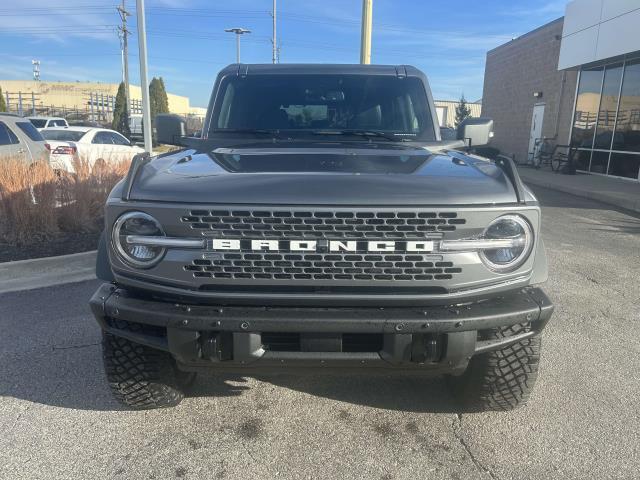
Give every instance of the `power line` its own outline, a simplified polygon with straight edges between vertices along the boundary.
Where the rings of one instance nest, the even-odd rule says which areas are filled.
[[[55,27],[47,26],[40,26],[26,27],[17,29],[15,30],[19,32],[28,31],[33,31],[48,30],[53,31],[59,33],[66,33],[61,31],[61,29],[68,29],[76,27],[81,27],[81,29],[96,28],[115,28],[119,26],[115,24],[76,24],[74,25],[56,25]]]

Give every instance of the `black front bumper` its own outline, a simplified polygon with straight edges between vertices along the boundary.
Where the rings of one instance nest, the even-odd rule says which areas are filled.
[[[378,372],[401,371],[405,373],[462,372],[473,355],[500,348],[535,335],[543,329],[553,313],[553,305],[541,289],[528,288],[483,301],[452,306],[435,306],[396,308],[344,308],[275,307],[225,306],[177,304],[147,297],[110,284],[103,284],[89,302],[95,317],[106,332],[145,345],[170,352],[183,370],[215,369],[227,371],[279,371],[288,372],[306,369],[340,372],[365,369]],[[519,325],[514,335],[498,340],[478,340],[478,333],[492,328]],[[270,342],[274,338],[287,339],[286,345]]]

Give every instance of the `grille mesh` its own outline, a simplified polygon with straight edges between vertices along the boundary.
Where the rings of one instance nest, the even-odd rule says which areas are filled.
[[[447,280],[462,271],[450,262],[434,261],[427,256],[403,253],[388,254],[348,253],[248,253],[222,253],[222,260],[197,259],[183,268],[187,271],[191,272],[195,278],[281,280],[321,280],[410,281]]]
[[[457,225],[466,224],[466,219],[458,217],[456,212],[437,212],[414,211],[386,212],[356,211],[308,211],[302,210],[290,211],[268,210],[193,210],[181,218],[181,222],[196,230],[209,231],[221,238],[278,238],[297,239],[301,238],[362,239],[387,239],[422,238],[429,233],[455,231]]]

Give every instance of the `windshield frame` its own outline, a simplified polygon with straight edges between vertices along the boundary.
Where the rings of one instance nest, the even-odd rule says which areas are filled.
[[[218,128],[216,124],[220,116],[227,86],[235,79],[239,78],[237,74],[225,74],[219,76],[214,87],[214,94],[210,101],[209,115],[203,130],[207,133],[207,138],[217,138],[229,134],[239,134],[250,135],[271,133],[275,136],[281,133],[289,137],[309,137],[323,131],[330,132],[340,130],[347,132],[351,130],[358,130],[362,132],[370,132],[374,134],[370,136],[366,135],[357,136],[347,135],[340,139],[327,135],[331,141],[341,141],[369,142],[377,138],[388,141],[385,137],[396,137],[398,141],[435,142],[440,141],[439,128],[431,93],[427,87],[427,81],[423,74],[400,77],[382,74],[329,72],[325,73],[310,73],[304,72],[288,73],[260,73],[252,76],[275,77],[280,76],[338,77],[368,77],[413,79],[419,86],[419,95],[424,97],[425,108],[423,121],[425,125],[423,130],[414,134],[410,132],[371,128],[356,129],[331,127],[325,128],[312,127],[308,128],[242,128]],[[246,78],[253,77],[247,74]],[[261,132],[252,132],[254,130]]]

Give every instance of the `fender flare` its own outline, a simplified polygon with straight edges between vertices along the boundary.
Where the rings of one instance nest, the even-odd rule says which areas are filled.
[[[107,282],[115,282],[115,278],[111,269],[109,258],[105,230],[101,234],[98,247],[96,261],[96,276],[97,278]]]

